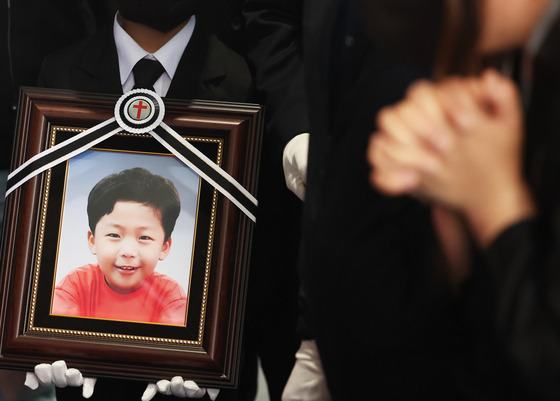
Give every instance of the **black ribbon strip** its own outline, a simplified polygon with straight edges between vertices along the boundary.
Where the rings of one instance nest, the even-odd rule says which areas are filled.
[[[45,166],[58,164],[73,156],[68,156],[82,148],[89,149],[95,142],[112,131],[121,129],[116,121],[113,121],[108,124],[95,130],[93,129],[88,134],[83,136],[78,139],[68,140],[60,144],[61,146],[50,152],[44,151],[42,157],[37,158],[31,162],[23,165],[24,167],[14,171],[14,173],[9,175],[7,182],[7,187],[6,196],[28,179],[49,168]]]
[[[204,160],[197,154],[187,147],[178,139],[159,124],[153,131],[166,143],[184,158],[192,164],[191,168],[194,170],[235,203],[253,220],[255,219],[257,208],[256,200],[250,198],[231,181],[226,178],[223,174],[227,174],[220,169],[215,163],[209,164],[208,161]]]
[[[164,105],[160,97],[156,93],[140,89],[126,93],[120,98],[115,107],[115,117],[99,124],[85,131],[34,156],[24,163],[8,176],[6,197],[17,188],[31,178],[81,153],[122,130],[133,132],[148,132],[185,164],[190,167],[229,199],[247,215],[252,221],[256,221],[257,200],[231,176],[179,135],[170,127],[162,122],[164,113]],[[135,95],[142,100],[152,101],[154,108],[160,111],[149,121],[152,125],[139,129],[145,122],[140,121],[129,126],[125,120],[129,121],[123,113],[126,106],[126,100],[134,99]]]

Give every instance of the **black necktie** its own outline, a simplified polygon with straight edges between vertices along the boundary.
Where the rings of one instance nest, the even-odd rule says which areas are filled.
[[[154,90],[153,85],[158,79],[164,71],[163,67],[159,61],[143,58],[137,62],[133,69],[135,84],[133,89],[142,88],[147,89]]]

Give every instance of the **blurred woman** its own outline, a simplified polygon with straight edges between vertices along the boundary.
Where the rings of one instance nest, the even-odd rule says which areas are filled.
[[[418,82],[412,85],[401,102],[380,112],[377,117],[377,131],[372,135],[367,156],[372,167],[371,182],[379,190],[389,195],[412,195],[431,202],[434,225],[439,231],[442,248],[447,257],[449,274],[460,290],[478,336],[480,355],[473,355],[472,369],[488,372],[487,378],[498,382],[495,395],[498,399],[553,400],[560,398],[560,298],[560,51],[560,2],[556,0],[445,0],[444,6],[445,23],[438,39],[435,61],[438,80]],[[483,68],[490,55],[500,69]],[[380,2],[366,1],[366,7],[376,8]]]

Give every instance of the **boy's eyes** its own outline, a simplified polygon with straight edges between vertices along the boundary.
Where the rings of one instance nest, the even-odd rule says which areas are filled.
[[[142,235],[138,237],[138,239],[144,241],[148,241],[153,240],[153,238],[147,235]],[[105,235],[110,238],[121,238],[121,236],[119,234],[115,233],[109,233]]]

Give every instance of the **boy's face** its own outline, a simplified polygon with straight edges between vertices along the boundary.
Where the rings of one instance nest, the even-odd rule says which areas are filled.
[[[88,232],[88,246],[92,253],[97,256],[98,263],[109,287],[118,293],[125,294],[133,292],[142,286],[145,281],[153,272],[159,260],[163,260],[169,254],[171,243],[171,238],[164,242],[165,233],[156,209],[133,201],[118,201],[115,205],[113,211],[100,219],[95,228],[95,234]]]

